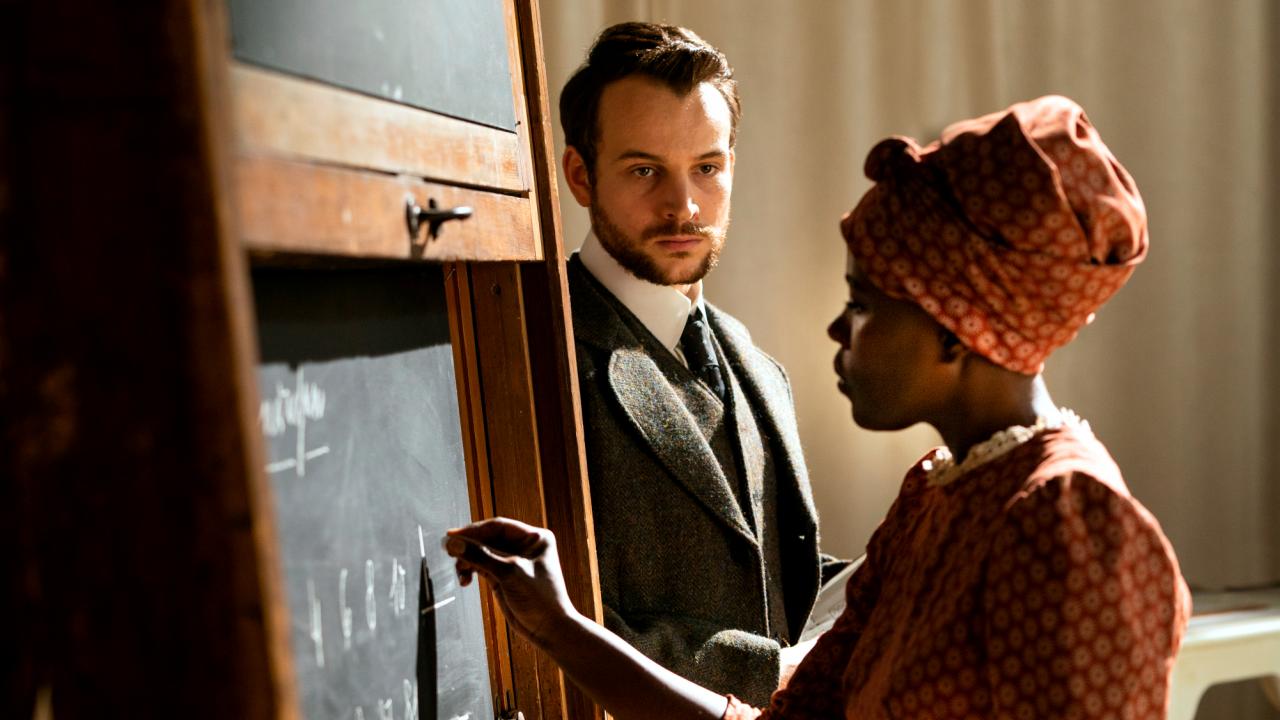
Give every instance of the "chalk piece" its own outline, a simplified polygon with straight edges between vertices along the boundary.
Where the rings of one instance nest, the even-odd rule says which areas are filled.
[[[451,603],[457,598],[453,596],[451,596],[435,603],[431,606],[421,610],[421,614],[425,615]]]

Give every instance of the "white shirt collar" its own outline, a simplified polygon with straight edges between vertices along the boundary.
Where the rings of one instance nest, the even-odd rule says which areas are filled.
[[[638,278],[620,264],[603,246],[593,232],[589,232],[579,252],[579,256],[587,270],[636,316],[650,333],[687,365],[679,346],[681,336],[694,306],[701,308],[705,314],[701,280],[694,284],[691,293],[692,299],[674,287],[655,284]]]

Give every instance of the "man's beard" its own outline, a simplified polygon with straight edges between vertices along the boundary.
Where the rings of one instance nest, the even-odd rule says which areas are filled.
[[[638,240],[627,236],[624,231],[611,221],[593,194],[589,212],[593,231],[606,251],[624,268],[640,279],[659,285],[678,285],[695,283],[705,277],[717,264],[724,242],[727,226],[720,228],[688,222],[680,223],[674,220],[651,225],[643,230]],[[659,237],[676,235],[698,236],[709,240],[709,251],[698,265],[684,274],[669,275],[659,262],[644,252],[644,241]]]

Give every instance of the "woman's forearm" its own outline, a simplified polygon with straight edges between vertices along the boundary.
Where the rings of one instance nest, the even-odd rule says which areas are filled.
[[[726,698],[673,673],[650,659],[605,628],[575,612],[542,645],[570,679],[618,720],[643,719],[660,717],[675,720],[720,720],[728,703]]]
[[[494,518],[449,531],[445,549],[456,558],[460,582],[466,586],[477,571],[487,578],[511,627],[548,653],[570,679],[618,720],[660,718],[676,720],[720,720],[728,706],[728,699],[672,673],[574,609],[564,586],[552,533],[507,518]]]

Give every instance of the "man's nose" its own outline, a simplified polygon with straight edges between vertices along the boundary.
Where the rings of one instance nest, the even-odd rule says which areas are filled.
[[[692,183],[687,178],[677,175],[668,176],[667,181],[664,185],[662,199],[662,217],[682,223],[698,216],[699,208]]]

